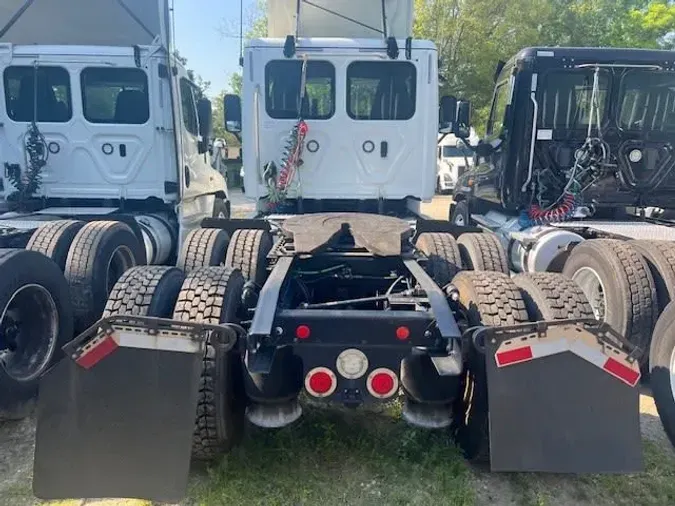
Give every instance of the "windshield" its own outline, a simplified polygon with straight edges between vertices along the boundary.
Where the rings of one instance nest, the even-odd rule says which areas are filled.
[[[539,120],[542,128],[549,129],[577,129],[587,127],[589,122],[591,110],[591,99],[593,90],[594,74],[594,69],[577,69],[568,71],[557,71],[549,72],[545,77],[540,104]],[[601,119],[605,119],[608,94],[609,78],[605,70],[601,70],[599,78],[599,106]]]
[[[619,100],[621,107],[619,115],[619,124],[622,129],[634,131],[675,131],[675,72],[659,72],[651,70],[640,69],[627,72],[622,81],[621,92]]]
[[[472,156],[472,152],[466,147],[448,146],[442,146],[442,158],[455,157],[461,157],[468,156],[466,157]]]

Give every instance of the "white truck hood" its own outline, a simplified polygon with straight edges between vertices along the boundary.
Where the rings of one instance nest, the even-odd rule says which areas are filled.
[[[0,5],[0,42],[19,44],[106,46],[119,46],[150,45],[157,42],[168,48],[169,20],[168,0],[1,0]]]

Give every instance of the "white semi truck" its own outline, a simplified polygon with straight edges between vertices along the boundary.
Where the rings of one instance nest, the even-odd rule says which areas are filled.
[[[225,96],[225,125],[243,137],[246,193],[258,202],[256,219],[205,219],[200,229],[182,237],[178,266],[137,266],[126,271],[110,289],[100,318],[58,350],[59,357],[40,356],[54,364],[41,374],[33,488],[38,498],[133,497],[176,503],[185,493],[190,459],[214,459],[240,441],[244,421],[268,429],[292,424],[303,414],[301,396],[352,407],[401,398],[403,419],[416,426],[446,431],[471,461],[489,461],[494,471],[635,472],[642,468],[638,407],[639,357],[635,348],[607,325],[593,319],[590,303],[578,287],[558,273],[511,276],[497,271],[507,260],[497,236],[420,216],[419,203],[434,196],[437,133],[466,131],[466,107],[449,97],[438,98],[437,50],[432,42],[412,39],[412,0],[359,3],[331,0],[270,0],[269,38],[250,41],[243,56],[243,97]],[[89,266],[97,254],[83,255],[81,264]],[[80,285],[67,276],[76,295]]]
[[[72,337],[73,317],[76,330],[84,330],[100,316],[112,287],[125,270],[136,265],[175,264],[190,231],[198,228],[205,217],[230,216],[227,189],[222,175],[211,167],[207,152],[211,121],[211,102],[198,98],[184,67],[170,52],[167,2],[155,0],[127,1],[108,0],[64,2],[9,0],[0,9],[0,248],[25,248],[3,254],[0,263],[0,355],[7,366],[0,374],[0,417],[15,417],[25,412],[25,401],[34,398],[37,377],[54,356],[54,351]],[[37,314],[42,315],[38,322],[29,322]]]
[[[451,134],[441,134],[439,138],[437,152],[437,167],[436,194],[445,194],[453,192],[460,177],[472,167],[474,158],[473,153],[469,147],[465,145],[464,141]],[[471,136],[477,142],[477,138],[474,131]]]

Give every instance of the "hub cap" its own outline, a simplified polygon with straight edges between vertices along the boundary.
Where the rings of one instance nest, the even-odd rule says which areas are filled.
[[[7,374],[16,380],[25,382],[35,379],[47,368],[56,348],[58,334],[59,318],[55,301],[47,290],[39,284],[26,285],[15,291],[4,311],[0,316],[0,365],[6,370]]]
[[[607,307],[606,292],[605,288],[597,272],[593,269],[589,267],[583,267],[573,274],[572,278],[582,290],[586,296],[593,310],[595,318],[604,322]]]

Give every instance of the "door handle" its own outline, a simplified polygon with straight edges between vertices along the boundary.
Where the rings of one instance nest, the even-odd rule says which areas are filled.
[[[186,165],[184,168],[184,175],[185,185],[187,189],[190,185],[190,170],[188,166]]]
[[[382,158],[386,158],[388,153],[388,142],[386,141],[382,141],[380,145],[380,154]]]

